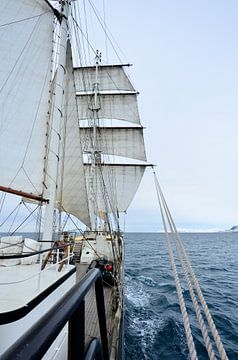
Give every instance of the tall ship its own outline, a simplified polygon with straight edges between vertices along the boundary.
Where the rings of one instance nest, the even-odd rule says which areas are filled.
[[[124,241],[121,229],[121,214],[125,213],[134,197],[147,166],[142,127],[138,111],[137,100],[138,95],[126,73],[129,64],[102,64],[100,52],[95,50],[94,65],[72,66],[80,62],[77,15],[75,1],[19,0],[1,0],[0,31],[1,64],[0,69],[0,205],[2,234],[0,244],[0,359],[123,359],[124,279]],[[34,234],[25,234],[28,227],[35,229]],[[83,231],[80,224],[84,224]]]

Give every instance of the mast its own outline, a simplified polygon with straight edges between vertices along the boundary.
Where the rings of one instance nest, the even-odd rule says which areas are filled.
[[[97,49],[96,54],[95,62],[96,60],[95,69],[95,82],[93,85],[93,104],[92,108],[93,116],[93,137],[92,141],[91,160],[90,184],[90,190],[89,205],[91,225],[91,230],[95,231],[97,227],[96,220],[97,222],[96,215],[96,185],[97,181],[96,176],[96,163],[98,159],[99,154],[99,150],[97,146],[97,125],[98,119],[97,114],[100,109],[100,104],[98,98],[99,85],[98,80],[99,63],[101,62],[101,54]]]
[[[113,222],[118,228],[118,214],[127,210],[137,190],[143,175],[146,165],[146,158],[143,134],[143,127],[141,126],[137,102],[137,98],[138,94],[134,88],[124,70],[125,65],[108,65],[96,64],[96,66],[88,66],[76,68],[74,72],[78,105],[79,120],[83,120],[88,121],[89,116],[88,114],[89,110],[93,111],[91,122],[85,127],[83,123],[80,127],[80,132],[82,136],[82,146],[84,153],[91,154],[90,161],[84,163],[85,169],[86,181],[90,204],[91,222],[93,225],[96,218],[98,221]],[[124,158],[121,163],[117,163],[118,160],[111,162],[111,156],[119,156]],[[115,120],[124,121],[125,125],[121,124],[117,125]],[[142,163],[132,163],[133,159],[144,162]],[[101,154],[103,154],[103,162],[101,162]],[[131,127],[128,122],[135,124]],[[98,190],[93,194],[93,189]],[[95,214],[93,219],[91,214]]]
[[[57,178],[59,157],[58,157],[60,138],[60,126],[62,118],[62,109],[64,89],[63,89],[65,72],[66,54],[67,32],[67,20],[70,1],[61,1],[61,25],[60,27],[61,31],[60,36],[59,51],[58,66],[56,74],[55,83],[54,101],[52,102],[51,115],[52,113],[51,126],[51,132],[48,147],[48,154],[46,167],[47,171],[47,190],[49,202],[45,208],[45,219],[44,223],[43,240],[52,241],[53,228],[57,183]],[[46,247],[48,246],[46,242]]]

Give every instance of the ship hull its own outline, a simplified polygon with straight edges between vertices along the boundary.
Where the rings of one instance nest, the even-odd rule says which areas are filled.
[[[35,278],[34,276],[22,286],[21,280],[17,286],[12,280],[12,285],[8,285],[8,294],[1,294],[0,304],[5,302],[9,293],[12,293],[12,305],[8,304],[8,311],[3,311],[0,315],[0,352],[4,359],[10,359],[6,354],[13,346],[42,320],[63,297],[67,295],[77,283],[81,283],[87,275],[90,268],[88,264],[81,264],[80,261],[74,265],[65,265],[61,273],[58,272],[59,266],[56,264],[41,272],[41,278],[38,277],[39,273],[39,264],[29,265],[18,265],[6,268],[1,267],[1,282],[4,282],[4,273],[7,272],[7,278],[10,284],[12,279],[20,279],[21,269],[27,278],[35,272]],[[117,281],[111,285],[104,282],[103,288],[105,312],[108,343],[108,351],[110,359],[114,360],[124,359],[124,260],[123,239],[120,239],[120,244],[119,269]],[[99,324],[98,307],[93,284],[85,296],[85,342],[84,347],[86,350],[92,339],[97,338],[102,344],[101,335],[101,330]],[[68,324],[67,322],[42,358],[46,360],[56,359],[59,360],[68,359],[68,353],[69,335]],[[27,301],[26,295],[21,301],[25,305],[21,306],[19,305],[14,308],[14,298],[20,298],[17,293],[30,293],[32,298]],[[111,240],[106,238],[107,242]]]

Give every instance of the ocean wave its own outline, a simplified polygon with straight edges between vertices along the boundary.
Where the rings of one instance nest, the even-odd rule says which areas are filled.
[[[136,307],[144,307],[148,305],[149,305],[149,300],[150,296],[148,292],[144,289],[143,284],[142,284],[133,278],[127,276],[125,279],[125,285],[126,283],[125,290],[125,296],[127,300],[128,301]]]
[[[174,283],[162,282],[159,283],[159,289],[160,287],[161,291],[169,293],[176,292],[176,288]]]
[[[129,348],[126,348],[126,357],[128,360],[141,359],[146,360],[157,359],[157,357],[153,355],[154,353],[154,344],[156,343],[159,331],[162,326],[163,328],[163,318],[162,318],[153,312],[150,306],[145,307],[145,306],[138,307],[138,303],[137,300],[132,303],[126,302],[126,342],[130,344]]]
[[[138,277],[138,280],[142,283],[148,286],[153,287],[157,286],[158,284],[157,282],[150,277],[149,277],[142,275]]]
[[[162,310],[167,308],[169,305],[168,297],[166,295],[162,294],[157,296],[151,300],[151,305],[156,308],[158,308]]]
[[[127,360],[139,359],[144,360],[187,360],[189,356],[187,343],[171,267],[163,242],[158,242],[154,234],[141,234],[140,244],[135,248],[133,239],[126,245],[130,255],[127,256],[126,267],[125,327],[126,356]],[[237,304],[238,300],[237,263],[237,239],[234,234],[196,234],[195,238],[191,233],[188,237],[184,236],[184,242],[188,250],[191,262],[220,335],[228,356],[230,360],[238,359],[238,321]],[[199,359],[204,360],[208,358],[191,300],[184,278],[181,275],[181,284],[191,324],[192,331]],[[150,247],[150,253],[154,255],[159,250],[158,258],[148,262],[148,258],[140,256],[139,249],[143,255]],[[224,251],[224,240],[229,240]],[[218,247],[214,253],[214,246]],[[178,273],[182,272],[180,268]]]
[[[137,341],[141,342],[140,343],[142,352],[144,356],[144,359],[151,359],[151,351],[153,348],[154,342],[159,330],[162,325],[163,321],[162,319],[142,319],[138,317],[134,317],[133,319],[132,317],[128,330],[130,331],[131,335],[137,336]]]

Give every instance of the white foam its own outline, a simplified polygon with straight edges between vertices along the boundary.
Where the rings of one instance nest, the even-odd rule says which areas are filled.
[[[138,280],[142,282],[142,283],[152,287],[155,287],[157,284],[156,280],[155,282],[151,277],[147,277],[142,275],[138,277]]]
[[[134,333],[141,338],[141,346],[145,359],[150,359],[149,352],[150,348],[152,347],[155,340],[156,335],[164,320],[160,319],[143,319],[143,320],[137,317],[135,317],[131,319],[130,325],[129,327],[133,334]]]
[[[149,295],[143,288],[142,284],[139,283],[135,280],[131,279],[128,277],[126,277],[126,284],[125,295],[128,301],[132,303],[135,307],[143,307],[148,305],[149,303]]]

